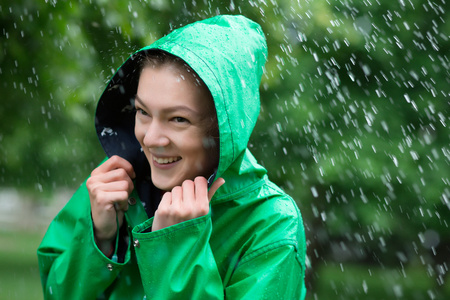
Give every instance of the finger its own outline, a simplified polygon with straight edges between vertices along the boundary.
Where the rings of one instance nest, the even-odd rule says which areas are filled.
[[[128,210],[129,206],[128,202],[128,198],[124,200],[121,200],[114,202],[114,205],[116,212],[123,211],[121,212],[126,212]]]
[[[195,179],[196,203],[195,202],[196,209],[196,213],[197,213],[196,217],[198,217],[206,215],[209,213],[209,208],[208,187],[208,183],[205,177],[198,177]]]
[[[158,210],[164,207],[164,208],[169,206],[171,204],[172,200],[172,193],[170,192],[165,192],[158,206]]]
[[[200,177],[196,177],[194,181],[195,187],[195,195],[196,201],[200,201],[204,200],[207,201],[208,199],[208,191],[207,182],[206,178],[199,176]]]
[[[116,170],[110,171],[107,173],[96,175],[89,178],[86,184],[89,190],[92,191],[95,189],[103,190],[103,189],[112,191],[115,190],[125,190],[131,193],[134,188],[133,182],[126,172],[122,169],[118,169]]]
[[[192,203],[193,200],[194,202],[196,197],[194,187],[194,182],[191,180],[185,180],[182,185],[183,198],[182,201],[186,203]]]
[[[120,168],[118,169],[111,170],[105,173],[102,173],[94,176],[99,178],[98,179],[104,182],[108,182],[122,180],[127,180],[130,182],[132,182],[131,177],[130,177],[125,169]]]
[[[130,194],[133,190],[133,184],[131,181],[123,180],[121,181],[117,181],[102,183],[104,182],[98,184],[98,187],[102,189],[101,190],[106,192],[119,191],[126,191]]]
[[[173,188],[171,192],[172,194],[171,205],[176,205],[182,202],[182,198],[183,194],[182,189],[180,186],[177,186]]]
[[[136,176],[132,165],[128,161],[123,158],[116,155],[115,155],[111,157],[107,160],[107,161],[95,169],[94,170],[91,174],[92,176],[103,173],[106,173],[112,170],[117,169],[124,169],[130,178],[134,179]]]
[[[98,193],[96,198],[97,202],[100,206],[107,207],[105,208],[110,209],[114,208],[115,203],[118,203],[119,207],[123,207],[122,201],[128,203],[128,196],[129,194],[125,191],[115,191],[107,192],[103,191],[99,193]]]
[[[208,199],[211,200],[214,195],[219,188],[224,184],[225,184],[225,180],[223,178],[219,178],[215,180],[211,186],[208,193]]]
[[[130,162],[129,162],[120,156],[114,155],[107,161],[111,161],[111,165],[112,169],[124,169],[130,178],[134,179],[136,176],[133,167]]]
[[[90,200],[105,204],[118,200],[127,199],[129,194],[131,193],[134,187],[132,182],[128,177],[128,180],[117,181],[109,182],[104,182],[96,177],[90,177],[86,183],[87,188],[89,192]],[[118,196],[113,196],[112,192],[120,193],[121,198],[115,198]]]

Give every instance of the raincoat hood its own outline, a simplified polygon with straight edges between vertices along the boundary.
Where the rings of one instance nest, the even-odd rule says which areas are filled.
[[[256,123],[260,110],[259,87],[267,55],[267,46],[263,32],[258,24],[242,16],[218,16],[185,26],[174,31],[152,44],[137,51],[120,67],[108,84],[99,101],[96,113],[96,128],[98,136],[107,156],[118,155],[131,162],[137,174],[149,173],[148,163],[139,143],[136,139],[134,133],[135,114],[131,101],[136,93],[139,73],[139,62],[143,51],[162,50],[183,59],[199,76],[209,89],[213,97],[217,113],[220,137],[220,155],[217,175],[225,178],[245,174],[262,175],[266,173],[265,169],[257,164],[247,148],[248,141]]]

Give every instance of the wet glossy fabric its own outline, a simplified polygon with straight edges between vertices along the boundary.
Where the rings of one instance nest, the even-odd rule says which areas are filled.
[[[304,279],[306,245],[302,220],[295,202],[269,179],[264,168],[258,164],[246,146],[259,114],[259,85],[267,53],[264,35],[258,24],[240,16],[220,16],[189,25],[173,32],[145,49],[160,49],[181,57],[195,70],[207,85],[213,96],[218,114],[220,137],[220,162],[217,176],[223,177],[227,181],[212,198],[210,214],[151,233],[152,218],[148,218],[137,191],[131,196],[138,200],[125,214],[129,238],[124,263],[116,263],[102,254],[95,244],[87,189],[84,183],[51,224],[38,250],[41,279],[46,299],[235,299],[303,299],[305,294]],[[133,91],[133,72],[139,51],[127,60],[108,85],[99,102],[96,125],[100,140],[108,156],[118,154],[130,160],[136,168],[142,159],[129,131],[135,124],[128,120],[126,109]]]

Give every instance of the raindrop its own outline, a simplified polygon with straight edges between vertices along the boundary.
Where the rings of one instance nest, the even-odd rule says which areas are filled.
[[[419,156],[417,152],[416,151],[412,151],[411,149],[410,153],[413,159],[413,160],[417,161],[415,160],[419,160]]]
[[[235,9],[235,5],[233,0],[231,0],[230,5],[230,11],[234,11]]]
[[[399,285],[394,285],[393,288],[394,293],[397,298],[402,298],[403,296],[403,291],[401,286]]]
[[[371,31],[372,31],[372,27],[370,18],[366,15],[356,19],[355,24],[356,29],[360,31],[364,35],[370,35]]]
[[[313,186],[312,188],[311,186],[311,191],[314,198],[318,198],[318,193],[317,189]]]
[[[298,32],[297,37],[300,42],[306,42],[307,40],[306,34],[302,33],[303,32]]]
[[[282,127],[280,123],[278,121],[276,124],[277,131],[281,133],[282,131]]]
[[[356,77],[355,76],[352,72],[349,71],[348,74],[351,80],[354,82]]]
[[[402,263],[406,263],[408,260],[406,256],[403,252],[396,252],[396,254],[398,258]]]
[[[396,156],[392,155],[391,157],[395,166],[398,167],[399,163],[398,165],[398,158],[397,160]]]
[[[408,94],[404,94],[404,96],[407,102],[410,103],[411,103],[411,100]]]
[[[313,55],[315,61],[318,62],[319,62],[319,58],[317,54],[317,53],[314,52]]]
[[[371,72],[371,70],[369,66],[367,65],[362,65],[361,67],[363,71],[366,76],[370,76]]]
[[[388,133],[389,133],[389,128],[386,121],[381,121],[382,128]]]
[[[368,288],[367,284],[365,280],[363,280],[363,284],[362,284],[364,292],[365,293],[367,294],[368,290]]]
[[[419,233],[419,238],[423,245],[426,249],[430,249],[434,248],[439,245],[440,241],[440,237],[438,233],[436,231],[432,230],[428,230],[423,233]]]
[[[326,217],[326,212],[321,212],[321,217],[324,222],[326,222],[327,216]]]

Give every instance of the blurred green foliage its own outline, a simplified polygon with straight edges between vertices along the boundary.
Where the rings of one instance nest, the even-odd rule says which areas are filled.
[[[261,89],[262,113],[249,146],[258,158],[268,169],[271,178],[285,188],[296,200],[303,214],[308,237],[310,266],[307,276],[310,299],[444,299],[450,297],[449,280],[450,255],[449,122],[449,50],[450,14],[445,0],[332,0],[178,1],[162,0],[144,1],[94,0],[88,1],[19,0],[8,3],[0,2],[1,45],[0,88],[0,186],[21,188],[41,199],[62,185],[75,189],[105,155],[96,139],[93,123],[96,102],[111,75],[132,52],[185,24],[218,14],[243,14],[261,24],[266,34],[269,47],[269,56]]]

